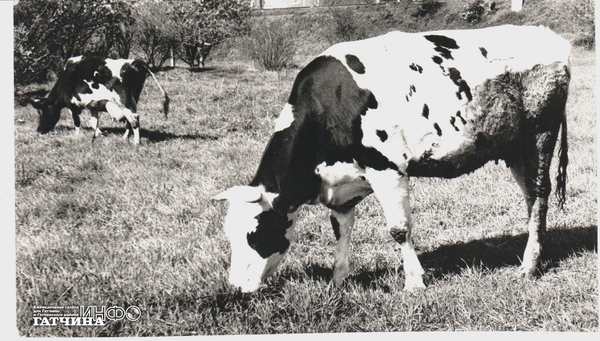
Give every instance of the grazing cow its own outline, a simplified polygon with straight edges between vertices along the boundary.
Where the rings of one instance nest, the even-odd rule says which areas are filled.
[[[453,178],[472,172],[490,161],[504,160],[524,193],[527,207],[529,236],[520,271],[524,277],[533,275],[539,262],[551,187],[549,168],[560,130],[561,136],[557,190],[560,205],[564,204],[567,161],[567,130],[565,109],[570,78],[569,62],[570,44],[546,27],[499,26],[485,29],[410,33],[394,32],[361,41],[340,43],[329,48],[300,71],[293,85],[289,98],[275,124],[275,131],[265,150],[254,178],[247,186],[235,186],[215,196],[215,200],[228,200],[230,205],[224,221],[224,230],[231,244],[230,283],[247,293],[262,287],[265,278],[273,273],[294,238],[294,229],[300,205],[321,203],[331,209],[330,218],[337,241],[333,277],[334,284],[340,284],[349,273],[348,254],[356,204],[372,192],[380,202],[390,235],[400,244],[405,275],[405,289],[423,287],[423,271],[411,241],[411,210],[409,200],[409,176]]]
[[[98,129],[99,111],[107,111],[114,120],[126,120],[128,126],[123,137],[127,138],[132,129],[135,144],[139,144],[139,117],[137,113],[137,105],[146,77],[146,73],[150,74],[157,84],[164,97],[163,110],[167,118],[169,106],[169,97],[148,67],[146,63],[140,60],[112,59],[97,57],[79,57],[70,58],[60,74],[56,83],[46,98],[34,101],[33,106],[37,108],[40,115],[38,130],[41,133],[46,133],[53,129],[59,120],[61,110],[66,107],[71,111],[75,126],[76,132],[79,132],[81,111],[85,108],[89,109],[91,113],[91,124],[94,131],[94,138],[102,132]]]
[[[205,66],[205,62],[214,44],[207,43],[203,41],[201,42],[197,42],[193,45],[185,45],[186,56],[190,63],[190,67],[196,67],[201,65],[203,67]]]

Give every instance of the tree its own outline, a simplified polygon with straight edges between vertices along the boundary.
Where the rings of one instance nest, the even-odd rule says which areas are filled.
[[[188,65],[193,66],[194,60],[186,51],[190,48],[198,48],[205,45],[217,46],[225,39],[237,33],[242,30],[246,21],[250,14],[250,0],[244,0],[238,1],[234,0],[194,0],[190,1],[172,1],[173,9],[171,19],[177,27],[179,37],[177,46],[175,48],[176,54]]]
[[[14,77],[16,85],[24,85],[33,82],[42,82],[47,80],[48,71],[59,72],[65,64],[68,58],[79,55],[98,55],[115,58],[128,58],[133,49],[139,51],[150,65],[160,67],[175,52],[186,61],[185,47],[205,43],[216,45],[226,38],[240,30],[250,12],[250,0],[46,0],[21,0],[14,7]]]
[[[179,45],[177,32],[178,28],[170,18],[170,13],[172,9],[169,3],[160,1],[150,2],[147,1],[140,4],[136,9],[137,22],[135,26],[134,33],[136,47],[142,54],[147,63],[154,67],[160,67],[170,56],[170,52]]]
[[[136,8],[136,17],[138,18],[136,26],[136,44],[149,64],[155,67],[160,67],[170,57],[172,51],[188,65],[193,66],[194,58],[188,54],[186,50],[196,48],[208,44],[214,46],[241,29],[250,12],[250,0],[146,0],[140,2]]]
[[[67,59],[76,55],[95,54],[106,56],[127,57],[131,48],[127,46],[129,27],[134,23],[130,6],[131,1],[127,2],[123,0],[47,0],[43,1],[29,0],[21,0],[14,8],[14,64],[15,84],[27,84],[31,82],[45,81],[48,69],[57,72],[62,69]]]

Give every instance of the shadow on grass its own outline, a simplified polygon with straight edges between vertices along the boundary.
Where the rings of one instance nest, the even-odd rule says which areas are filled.
[[[428,273],[435,278],[439,278],[446,274],[459,273],[466,267],[479,266],[492,270],[508,266],[519,266],[527,243],[528,234],[524,233],[516,236],[501,236],[451,245],[442,246],[430,252],[424,253],[419,256],[422,264]],[[557,267],[560,262],[583,251],[597,251],[598,242],[597,235],[597,225],[587,227],[578,227],[570,229],[551,229],[546,233],[539,276],[551,269]]]
[[[166,306],[188,311],[196,314],[194,323],[180,326],[184,329],[188,328],[198,334],[214,335],[228,333],[228,326],[242,318],[247,326],[261,326],[264,322],[259,318],[266,305],[273,306],[273,302],[284,302],[281,308],[273,308],[273,316],[279,315],[289,318],[289,310],[286,306],[286,292],[283,288],[288,281],[317,281],[330,282],[332,278],[332,269],[313,264],[308,266],[304,271],[285,271],[278,276],[270,279],[268,286],[254,293],[246,294],[234,289],[223,283],[223,287],[216,287],[212,293],[201,297],[195,296],[193,292],[168,297],[155,308],[148,308],[159,310]],[[429,252],[422,253],[419,257],[429,277],[440,278],[446,274],[459,273],[466,267],[477,266],[493,269],[519,265],[521,256],[524,250],[527,238],[526,233],[515,236],[502,236],[443,246]],[[580,252],[597,250],[597,225],[570,229],[552,229],[548,231],[543,260],[545,268],[542,272],[559,265],[562,260],[575,256]],[[344,286],[356,284],[367,290],[378,288],[390,293],[394,290],[378,279],[390,275],[396,276],[399,270],[394,268],[379,268],[373,271],[365,271],[349,277]],[[258,328],[257,332],[264,333],[265,330]]]
[[[216,135],[206,134],[174,134],[166,132],[158,131],[151,131],[140,129],[140,134],[141,138],[147,138],[151,142],[160,142],[168,140],[177,139],[205,140],[217,140],[220,136]]]
[[[431,251],[420,254],[419,259],[426,273],[426,285],[432,278],[439,279],[445,275],[461,273],[465,268],[480,266],[492,270],[510,266],[519,266],[527,243],[528,234],[524,233],[516,236],[501,236],[442,246]],[[549,229],[546,236],[542,258],[541,275],[558,266],[560,262],[583,251],[597,251],[598,243],[597,226],[590,226],[567,229]],[[366,288],[372,287],[377,279],[397,270],[388,268],[379,268],[372,271],[367,271],[350,276],[346,281],[352,281]],[[332,269],[313,265],[306,269],[306,275],[313,280],[321,280],[330,281],[334,275]]]
[[[190,66],[189,71],[193,73],[205,72],[217,70],[215,68],[207,67],[191,67]]]
[[[140,138],[147,138],[150,143],[153,143],[176,139],[195,140],[217,140],[221,137],[217,134],[177,134],[161,131],[152,131],[140,128]],[[101,127],[104,136],[111,135],[117,135],[118,137],[122,137],[125,131],[125,127],[121,128],[115,127]],[[57,125],[53,130],[56,132],[70,132],[74,134],[74,128],[63,125]],[[93,133],[93,129],[89,127],[81,127],[82,133],[85,138],[89,137],[89,141],[92,142]],[[131,134],[128,139],[132,138]]]
[[[150,67],[150,69],[153,73],[166,72],[173,70],[187,70],[194,73],[201,72],[211,71],[216,70],[216,68],[210,67],[205,67],[197,66],[191,67],[184,65],[180,65],[178,66],[166,66],[154,67]]]

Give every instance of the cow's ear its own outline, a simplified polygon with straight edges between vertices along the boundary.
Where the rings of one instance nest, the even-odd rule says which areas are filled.
[[[214,196],[212,199],[220,201],[225,200],[231,201],[236,200],[248,202],[257,202],[261,200],[262,196],[262,191],[260,188],[251,186],[234,186]]]
[[[262,208],[264,212],[265,211],[273,209],[271,202],[264,193],[264,189],[262,187],[244,186],[234,186],[214,196],[212,199],[220,201],[227,200],[231,203],[233,201],[251,203],[259,204]]]

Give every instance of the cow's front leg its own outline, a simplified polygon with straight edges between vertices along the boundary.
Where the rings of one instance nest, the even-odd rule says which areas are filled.
[[[331,222],[337,242],[335,253],[335,261],[334,266],[333,281],[335,285],[341,285],[349,273],[349,256],[351,240],[351,231],[354,224],[355,210],[353,206],[352,208],[343,210],[332,209],[330,217]]]
[[[75,128],[75,134],[79,135],[80,131],[80,127],[81,123],[80,119],[81,109],[78,107],[71,107],[67,109],[71,112]]]
[[[92,141],[93,140],[98,136],[102,134],[101,130],[99,128],[99,111],[95,109],[90,109],[91,118],[90,119],[90,124],[92,128],[94,131],[93,137]]]
[[[425,287],[422,277],[424,273],[412,244],[411,235],[412,224],[410,214],[409,189],[409,181],[407,177],[392,169],[380,171],[367,167],[365,175],[372,188],[375,195],[382,207],[386,219],[388,231],[392,236],[400,245],[403,260],[405,276],[405,290]]]

